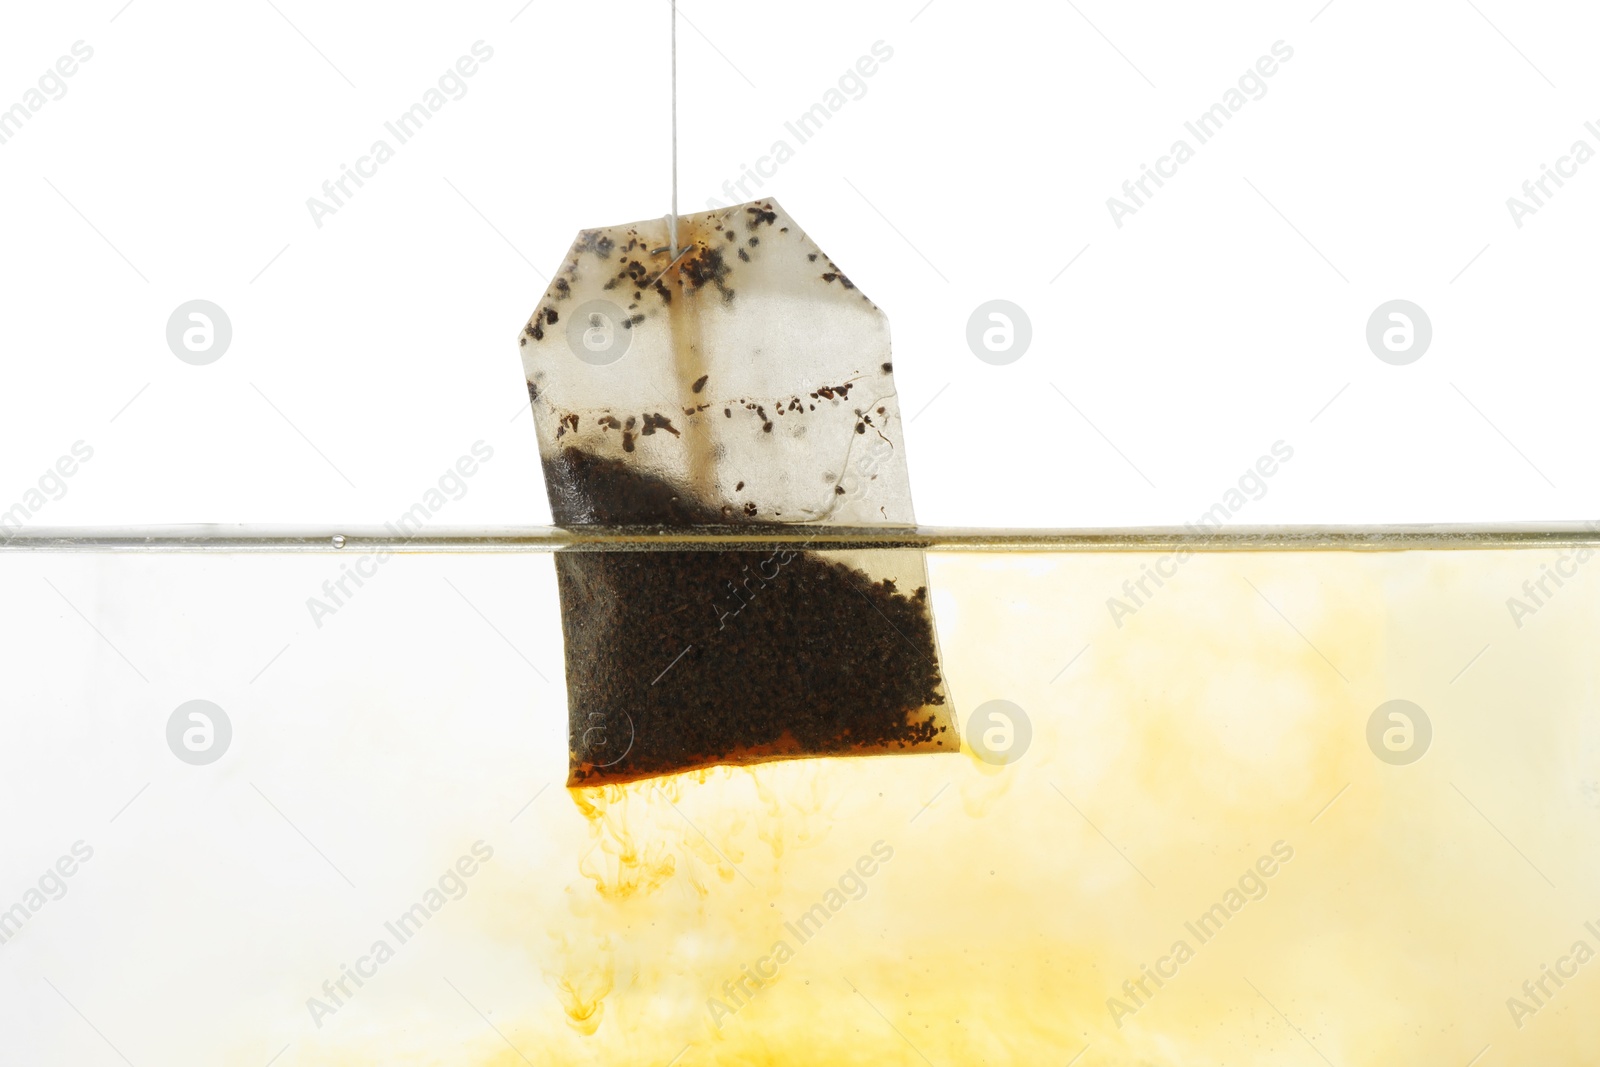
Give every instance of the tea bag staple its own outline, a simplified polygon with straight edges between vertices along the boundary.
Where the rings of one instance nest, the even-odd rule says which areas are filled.
[[[560,526],[740,527],[755,539],[763,528],[911,527],[913,516],[885,316],[771,199],[679,218],[676,257],[666,219],[582,231],[519,339],[553,517]],[[557,553],[569,703],[570,785],[626,780],[717,765],[809,756],[959,751],[959,743],[940,670],[922,554],[913,547],[831,550],[781,543],[768,550],[579,551]]]

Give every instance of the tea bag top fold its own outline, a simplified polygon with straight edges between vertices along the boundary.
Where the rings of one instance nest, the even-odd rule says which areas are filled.
[[[558,525],[623,524],[825,523],[857,526],[914,524],[886,317],[772,199],[678,218],[678,255],[664,219],[582,231],[519,339],[554,519]]]

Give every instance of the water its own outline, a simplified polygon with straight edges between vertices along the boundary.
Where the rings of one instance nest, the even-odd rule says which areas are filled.
[[[1484,549],[1530,547],[1572,548],[1600,543],[1600,523],[1570,523],[1533,526],[1235,527],[1217,529],[1204,527],[1074,530],[849,527],[835,526],[745,527],[660,530],[634,527],[590,527],[570,530],[550,527],[349,527],[318,529],[261,525],[201,525],[100,528],[30,528],[0,531],[0,552],[326,553],[537,553],[564,550],[746,550],[773,545],[895,546],[913,545],[936,551],[1067,553],[1109,551],[1163,552],[1183,547],[1211,552],[1304,550],[1391,551],[1406,549]]]
[[[794,761],[569,793],[559,617],[548,550],[572,539],[529,530],[380,544],[374,531],[312,531],[197,550],[170,531],[146,547],[31,542],[0,555],[0,589],[9,607],[7,744],[0,751],[0,799],[9,817],[0,869],[0,910],[22,902],[26,919],[0,948],[0,993],[15,1009],[5,1045],[22,1062],[89,1062],[113,1046],[133,1062],[324,1064],[718,1063],[969,1064],[1579,1063],[1600,1037],[1592,1002],[1600,932],[1600,674],[1593,655],[1600,608],[1591,534],[1566,531],[1259,532],[1172,547],[1175,534],[922,533],[947,684],[962,721],[991,699],[1021,708],[1032,739],[1002,767],[963,754]],[[221,758],[198,766],[176,757],[165,732],[175,708],[197,698],[223,709],[233,734]],[[25,894],[80,840],[94,852],[33,910]],[[613,531],[581,548],[650,548],[651,538]],[[850,544],[907,539],[860,531]]]

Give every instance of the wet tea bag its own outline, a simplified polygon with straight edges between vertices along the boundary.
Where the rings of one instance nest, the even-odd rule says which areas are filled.
[[[771,199],[678,219],[676,252],[667,219],[584,231],[519,338],[550,502],[557,525],[739,526],[757,540],[762,530],[833,526],[910,526],[914,523],[885,316]],[[800,542],[753,550],[561,552],[556,557],[565,636],[572,785],[623,780],[716,765],[805,756],[960,750],[940,672],[922,554],[912,547],[820,551]]]

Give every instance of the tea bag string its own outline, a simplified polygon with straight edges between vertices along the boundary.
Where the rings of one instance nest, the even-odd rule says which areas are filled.
[[[672,257],[675,262],[679,254],[678,231],[678,134],[677,89],[676,0],[670,0],[671,102],[671,192],[670,243]]]

